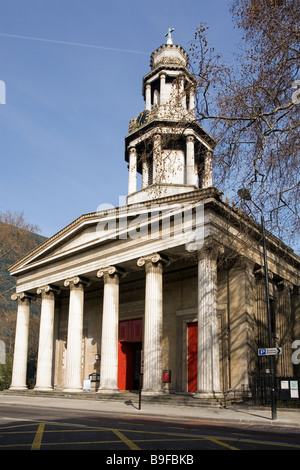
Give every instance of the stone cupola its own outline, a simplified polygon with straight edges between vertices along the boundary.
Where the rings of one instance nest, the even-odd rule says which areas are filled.
[[[168,41],[152,53],[150,63],[151,70],[143,78],[142,92],[145,103],[145,109],[134,119],[130,119],[129,132],[125,139],[125,159],[128,163],[129,171],[128,196],[126,200],[129,204],[192,191],[196,189],[212,186],[212,177],[211,158],[215,143],[196,121],[194,108],[195,104],[194,98],[197,84],[196,78],[188,69],[189,57],[185,50],[179,45],[174,45],[169,33]],[[138,174],[142,175],[140,187],[138,187]]]

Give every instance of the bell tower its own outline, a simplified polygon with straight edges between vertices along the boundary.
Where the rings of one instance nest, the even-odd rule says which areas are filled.
[[[125,138],[125,159],[128,163],[129,175],[127,200],[128,204],[189,192],[201,188],[212,186],[212,173],[211,160],[215,142],[202,128],[195,119],[194,99],[197,82],[196,78],[188,68],[189,56],[181,46],[173,44],[171,33],[174,29],[169,29],[167,43],[162,45],[152,53],[150,63],[151,70],[143,78],[142,92],[145,103],[145,109],[134,119],[130,120],[129,133]],[[141,175],[141,183],[138,188],[138,174]]]

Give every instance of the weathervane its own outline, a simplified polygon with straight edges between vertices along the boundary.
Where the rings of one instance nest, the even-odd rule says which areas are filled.
[[[165,34],[165,37],[168,37],[167,42],[167,44],[173,44],[173,42],[171,34],[174,30],[174,28],[168,28],[168,33]]]

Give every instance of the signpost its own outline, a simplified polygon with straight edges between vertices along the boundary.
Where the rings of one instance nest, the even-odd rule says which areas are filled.
[[[282,348],[280,347],[276,348],[277,347],[273,348],[262,348],[258,349],[258,356],[269,356],[278,355],[282,354]]]
[[[144,370],[144,352],[145,351],[141,350],[141,361],[140,366],[139,383],[139,404],[138,408],[140,411],[141,407],[141,399],[142,385],[142,381]]]

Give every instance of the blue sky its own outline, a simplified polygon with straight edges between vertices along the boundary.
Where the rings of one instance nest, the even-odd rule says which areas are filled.
[[[95,211],[100,204],[119,205],[119,197],[127,194],[127,165],[124,160],[124,138],[128,131],[129,120],[136,117],[145,106],[141,92],[142,78],[150,69],[150,54],[165,41],[165,34],[170,26],[174,28],[173,41],[187,50],[198,25],[204,21],[209,27],[209,41],[231,63],[239,43],[239,33],[234,29],[227,0],[175,0],[171,1],[117,0],[0,0],[0,79],[6,84],[6,104],[0,104],[0,210],[23,211],[27,220],[40,226],[42,235],[51,236],[82,214]]]

